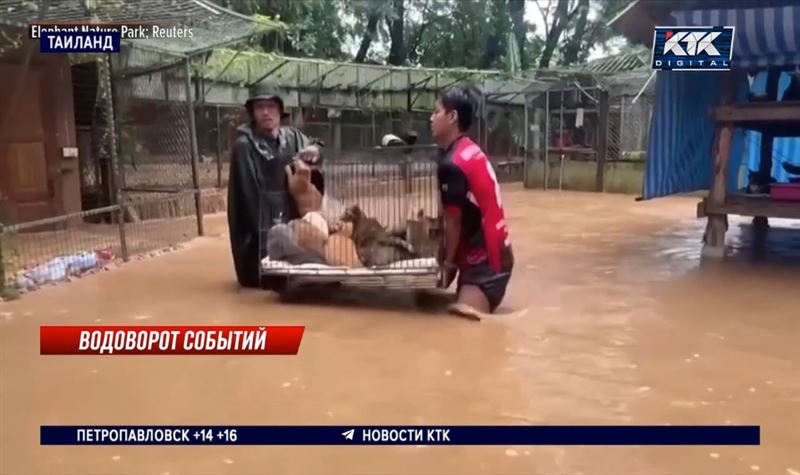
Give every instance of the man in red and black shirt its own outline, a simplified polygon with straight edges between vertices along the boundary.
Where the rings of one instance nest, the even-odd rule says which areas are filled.
[[[458,274],[458,304],[482,313],[492,313],[503,300],[513,267],[513,256],[498,184],[494,171],[487,157],[477,144],[465,135],[472,124],[475,113],[477,90],[456,85],[440,93],[431,118],[432,135],[442,151],[438,166],[438,176],[444,212],[444,232],[445,240],[443,256],[444,286],[448,287]]]

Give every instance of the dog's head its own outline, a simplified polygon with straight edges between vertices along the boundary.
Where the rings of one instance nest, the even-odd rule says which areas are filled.
[[[441,235],[441,222],[440,218],[426,216],[424,210],[420,209],[417,214],[416,219],[411,219],[407,220],[407,231],[411,237],[411,239],[420,240],[425,240],[438,239]]]
[[[295,174],[298,174],[306,176],[309,175],[313,167],[313,166],[306,161],[295,156],[292,163],[293,169]]]
[[[353,222],[348,222],[340,221],[332,228],[331,233],[333,235],[339,235],[344,236],[348,238],[352,238],[353,234]]]
[[[346,222],[357,223],[364,217],[364,213],[358,205],[353,205],[345,210],[341,218],[341,221]]]

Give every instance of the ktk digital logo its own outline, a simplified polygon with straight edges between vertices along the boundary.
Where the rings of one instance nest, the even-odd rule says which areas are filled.
[[[654,32],[652,68],[656,70],[669,71],[725,71],[730,69],[733,50],[734,26],[717,26],[715,27],[656,27]]]

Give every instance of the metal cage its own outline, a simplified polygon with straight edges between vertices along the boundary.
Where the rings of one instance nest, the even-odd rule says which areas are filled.
[[[399,146],[371,148],[326,160],[320,169],[324,179],[324,192],[321,209],[301,217],[294,208],[291,193],[262,193],[260,200],[260,269],[262,277],[284,276],[294,283],[305,282],[338,282],[344,285],[420,289],[437,287],[441,271],[437,259],[442,242],[442,211],[436,173],[436,148],[432,146]]]

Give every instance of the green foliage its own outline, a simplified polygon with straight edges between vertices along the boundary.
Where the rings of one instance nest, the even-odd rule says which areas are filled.
[[[0,58],[6,53],[18,49],[22,46],[22,42],[23,38],[22,34],[18,32],[12,32],[4,28],[0,27]]]
[[[264,15],[289,25],[285,31],[270,34],[259,46],[259,50],[293,56],[338,60],[353,60],[358,49],[366,44],[367,49],[363,59],[367,62],[387,63],[391,43],[400,41],[406,60],[393,63],[431,67],[491,69],[508,68],[509,33],[513,33],[521,53],[519,57],[523,68],[534,67],[545,48],[545,31],[537,31],[535,25],[525,22],[526,13],[538,15],[544,10],[547,15],[546,22],[550,25],[559,20],[562,24],[562,33],[556,38],[552,64],[572,65],[585,62],[594,45],[606,43],[612,35],[606,24],[619,2],[615,0],[589,0],[590,12],[581,23],[578,6],[581,0],[551,0],[549,9],[532,1],[516,0],[402,0],[402,8],[398,8],[398,0],[216,0],[227,7],[248,15]],[[392,37],[391,26],[398,19],[403,21],[402,37]],[[559,19],[555,4],[563,1],[567,7],[565,17]]]
[[[265,35],[258,49],[269,52],[273,51],[292,56],[332,59],[344,59],[343,46],[346,36],[346,29],[340,18],[341,0],[224,0],[218,2],[222,5],[243,14],[256,16],[256,18],[274,20],[286,24],[287,28]]]

